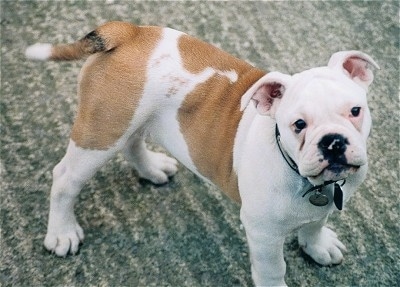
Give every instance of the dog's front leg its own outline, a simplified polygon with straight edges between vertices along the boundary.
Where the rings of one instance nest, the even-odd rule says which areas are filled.
[[[340,264],[343,259],[343,254],[346,250],[346,248],[342,242],[338,239],[336,233],[323,225],[326,223],[327,217],[322,220],[304,225],[298,232],[298,237],[299,245],[303,248],[304,252],[311,256],[316,262],[322,265],[327,265]]]
[[[284,235],[274,232],[274,228],[273,224],[269,225],[254,219],[247,217],[242,209],[241,218],[246,231],[246,235],[250,250],[250,254],[252,277],[256,286],[287,286],[284,280],[284,276],[286,272],[286,265],[283,254],[283,247],[285,238]]]
[[[256,286],[286,286],[284,279],[284,276],[286,272],[286,264],[283,255],[283,248],[284,238],[273,238],[266,236],[258,236],[250,232],[247,236],[250,249],[251,267],[252,277]]]

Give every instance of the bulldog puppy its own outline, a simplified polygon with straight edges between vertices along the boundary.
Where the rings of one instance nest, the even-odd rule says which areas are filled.
[[[283,248],[285,237],[293,231],[298,231],[299,244],[315,261],[323,265],[340,264],[346,247],[337,239],[336,233],[324,226],[330,213],[341,208],[365,178],[367,171],[366,141],[371,127],[371,119],[366,97],[367,90],[373,79],[372,67],[379,68],[370,56],[358,51],[344,51],[333,54],[327,66],[315,68],[293,75],[276,72],[267,73],[210,45],[183,33],[169,28],[137,26],[122,22],[111,22],[99,27],[77,42],[65,45],[35,44],[26,50],[27,58],[39,60],[75,60],[88,57],[78,77],[79,106],[65,156],[54,168],[47,235],[44,242],[45,247],[59,256],[76,253],[85,235],[74,214],[74,203],[83,185],[101,167],[118,152],[122,152],[140,176],[158,184],[166,183],[177,170],[177,161],[170,157],[147,149],[145,139],[150,138],[160,144],[190,170],[216,185],[231,198],[241,204],[241,219],[245,229],[250,249],[252,277],[257,286],[284,285],[285,266]]]

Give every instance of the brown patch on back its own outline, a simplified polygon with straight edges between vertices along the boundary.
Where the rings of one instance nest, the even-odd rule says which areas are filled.
[[[146,79],[147,63],[150,56],[161,36],[162,28],[152,27],[138,27],[130,24],[113,22],[101,27],[96,30],[106,41],[108,47],[113,47],[108,51],[102,52],[92,55],[87,61],[81,71],[78,92],[80,100],[77,116],[72,130],[71,137],[80,148],[106,150],[115,143],[127,130],[136,108],[142,95]]]
[[[235,71],[238,75],[238,80],[232,84],[227,77],[216,74],[207,81],[198,85],[194,91],[187,95],[179,111],[180,126],[186,141],[190,143],[189,148],[190,155],[199,172],[219,186],[228,196],[240,203],[240,197],[238,189],[237,175],[233,169],[233,147],[238,125],[242,115],[240,111],[240,103],[242,95],[260,78],[266,73],[224,52],[213,46],[191,37],[184,35],[179,40],[179,48],[183,61],[184,68],[193,73],[199,73],[209,67],[222,71]]]

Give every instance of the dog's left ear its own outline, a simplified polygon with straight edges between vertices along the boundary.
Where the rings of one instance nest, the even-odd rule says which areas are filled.
[[[242,96],[241,103],[241,112],[245,109],[251,100],[252,100],[259,114],[273,116],[277,106],[284,93],[288,86],[291,79],[291,76],[277,72],[271,72],[261,78]]]
[[[378,64],[368,55],[362,52],[358,51],[342,51],[336,53],[332,55],[328,63],[328,67],[333,69],[337,69],[343,72],[355,82],[366,90],[368,90],[369,85],[372,83],[374,76],[371,67],[372,66],[375,68],[380,69]]]

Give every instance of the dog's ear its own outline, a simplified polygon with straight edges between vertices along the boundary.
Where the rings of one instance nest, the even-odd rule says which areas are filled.
[[[362,52],[358,51],[342,51],[336,53],[332,55],[328,63],[328,67],[333,69],[337,69],[344,73],[349,77],[355,82],[366,90],[368,90],[369,85],[372,83],[374,76],[371,67],[372,66],[375,68],[380,69],[377,63],[368,55]]]
[[[242,96],[241,103],[241,112],[246,108],[250,101],[253,101],[257,110],[259,114],[264,115],[268,115],[273,116],[276,107],[283,95],[288,86],[291,79],[291,76],[277,72],[271,72],[261,78]]]

